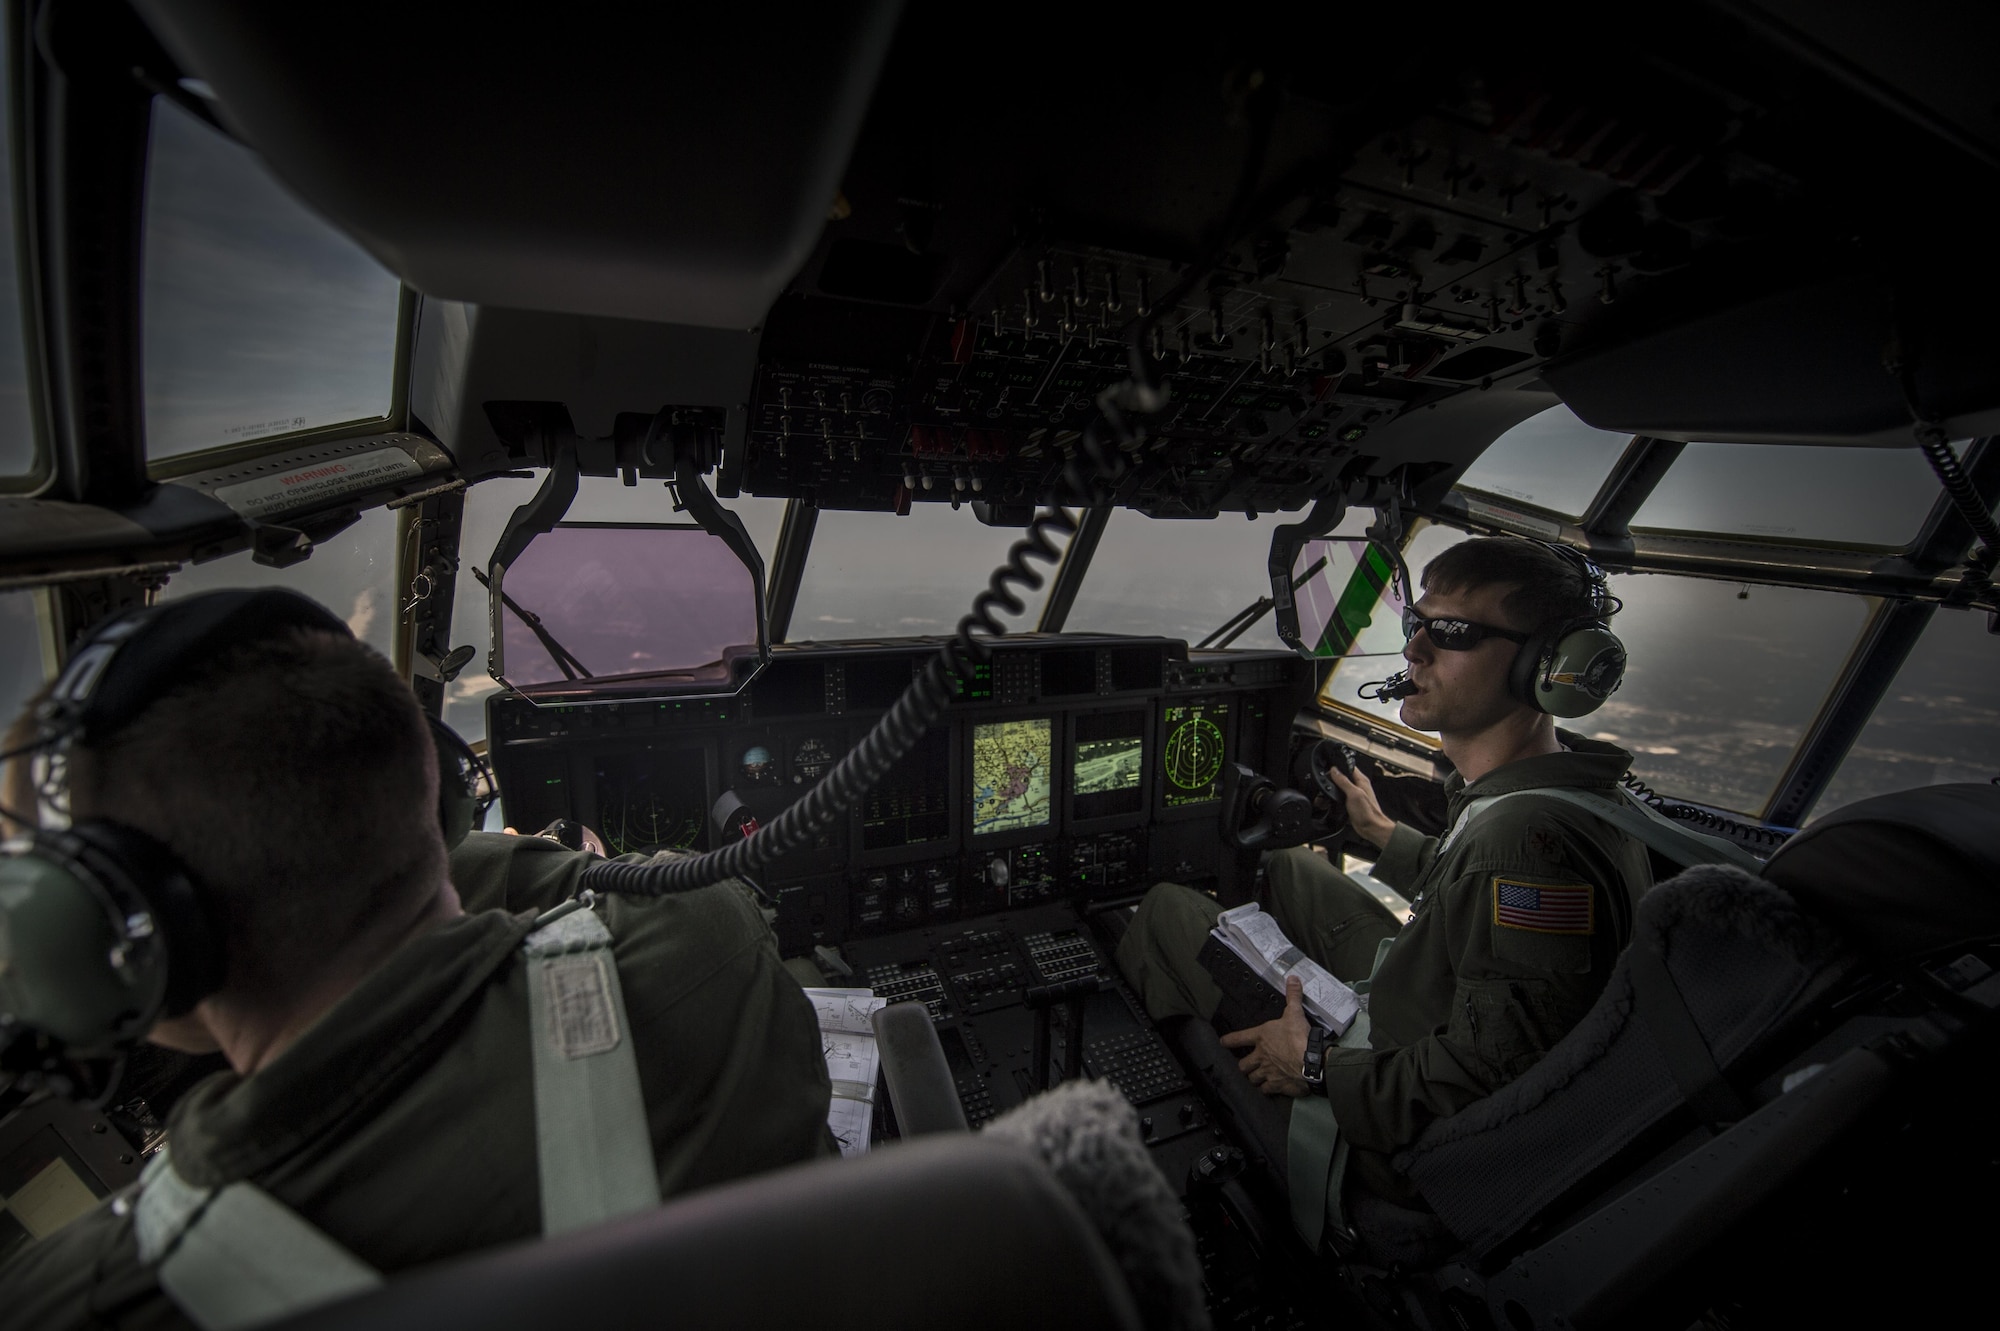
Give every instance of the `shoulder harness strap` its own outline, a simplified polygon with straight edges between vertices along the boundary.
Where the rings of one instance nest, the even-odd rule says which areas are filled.
[[[608,929],[594,911],[576,901],[546,913],[525,940],[543,1229],[545,1236],[563,1233],[661,1204],[659,1182],[636,1060]]]
[[[378,1272],[254,1184],[241,1180],[218,1189],[196,1188],[180,1177],[164,1147],[144,1171],[134,1207],[135,1234],[142,1262],[156,1266],[161,1289],[202,1331],[240,1331],[374,1288],[383,1282]]]
[[[570,902],[542,916],[526,940],[543,1233],[551,1236],[660,1204],[660,1192],[643,1098],[608,929],[582,902]],[[195,1187],[180,1177],[164,1147],[146,1169],[131,1199],[140,1261],[155,1267],[161,1288],[202,1331],[241,1331],[379,1286],[381,1274],[252,1182],[241,1181],[216,1189]]]
[[[1619,828],[1675,864],[1685,867],[1697,864],[1727,863],[1757,875],[1761,870],[1761,861],[1732,843],[1685,829],[1622,790],[1609,794],[1569,787],[1540,787],[1483,797],[1469,802],[1440,846],[1440,852],[1480,813],[1501,801],[1531,796],[1548,797],[1584,809]]]

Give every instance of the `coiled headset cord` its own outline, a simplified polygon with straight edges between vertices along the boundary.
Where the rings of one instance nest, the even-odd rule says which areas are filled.
[[[1646,785],[1628,771],[1620,779],[1621,783],[1651,808],[1674,820],[1692,823],[1701,828],[1719,832],[1750,843],[1753,848],[1774,851],[1790,838],[1791,832],[1749,824],[1717,814],[1693,805],[1668,799]]]
[[[956,632],[862,740],[802,798],[753,834],[711,853],[646,863],[596,863],[585,869],[578,886],[592,891],[642,895],[661,895],[692,890],[731,877],[743,877],[809,843],[878,782],[932,726],[955,695],[954,683],[971,680],[977,666],[990,661],[993,641],[1008,631],[996,611],[1019,616],[1027,607],[1016,589],[1039,590],[1045,577],[1030,561],[1056,564],[1064,551],[1051,536],[1073,537],[1080,523],[1064,506],[1088,507],[1108,500],[1127,470],[1122,450],[1131,440],[1118,399],[1134,386],[1127,381],[1107,390],[1098,398],[1099,417],[1081,436],[1079,452],[1065,463],[1059,496],[1040,510],[958,624]],[[1117,446],[1108,447],[1102,426],[1109,429]]]

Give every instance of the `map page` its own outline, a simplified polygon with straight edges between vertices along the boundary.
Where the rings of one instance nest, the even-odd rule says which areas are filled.
[[[973,726],[972,834],[983,835],[1042,826],[1050,822],[1052,743],[1052,724],[1049,718],[986,723]]]

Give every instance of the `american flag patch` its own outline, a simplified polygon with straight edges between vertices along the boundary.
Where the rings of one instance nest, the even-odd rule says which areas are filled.
[[[1539,884],[1495,876],[1493,883],[1493,923],[1498,926],[1552,934],[1589,935],[1594,932],[1594,892],[1589,884]]]

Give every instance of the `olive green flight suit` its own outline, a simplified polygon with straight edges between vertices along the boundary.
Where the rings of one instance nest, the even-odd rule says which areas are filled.
[[[169,1123],[174,1169],[197,1188],[250,1179],[367,1264],[386,1273],[541,1234],[540,1195],[523,942],[537,913],[570,897],[589,858],[541,838],[474,834],[452,854],[451,871],[468,914],[404,945],[269,1065],[247,1079],[225,1072],[200,1084],[176,1106]],[[782,965],[770,930],[743,888],[723,884],[661,899],[606,896],[596,906],[610,930],[664,1198],[832,1152],[826,1122],[830,1092],[814,1010]],[[138,1258],[130,1216],[109,1203],[22,1250],[0,1272],[0,1327],[188,1327]]]
[[[1271,911],[1295,946],[1349,983],[1369,977],[1381,939],[1393,938],[1369,990],[1370,1048],[1327,1048],[1325,1089],[1341,1132],[1352,1148],[1351,1175],[1370,1189],[1405,1202],[1416,1196],[1388,1164],[1388,1155],[1414,1141],[1431,1122],[1455,1112],[1519,1076],[1569,1031],[1594,1003],[1626,941],[1637,900],[1653,881],[1644,845],[1573,804],[1522,797],[1501,802],[1475,816],[1448,845],[1399,823],[1372,872],[1412,900],[1412,919],[1402,926],[1376,898],[1317,855],[1300,847],[1266,857]],[[1211,1018],[1222,995],[1195,958],[1221,907],[1179,884],[1160,884],[1147,895],[1118,951],[1118,962],[1156,1020],[1179,1013]],[[1631,757],[1612,745],[1562,733],[1567,752],[1525,759],[1495,770],[1469,786],[1456,774],[1445,783],[1450,827],[1473,799],[1549,786],[1613,792]]]

